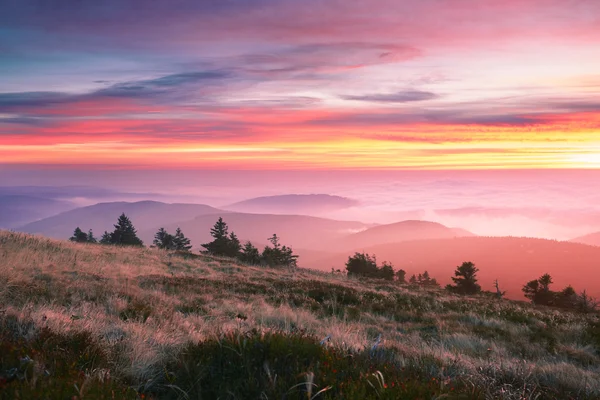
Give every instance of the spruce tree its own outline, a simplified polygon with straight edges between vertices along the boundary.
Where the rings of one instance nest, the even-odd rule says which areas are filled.
[[[95,238],[91,229],[88,231],[87,238],[87,242],[90,243],[96,243],[98,242],[96,238]]]
[[[88,235],[84,232],[78,227],[74,230],[73,236],[68,240],[75,242],[82,243],[88,242]]]
[[[178,227],[175,234],[174,238],[175,250],[182,251],[187,251],[191,250],[192,247],[190,239],[187,238],[183,233],[179,227]]]
[[[241,248],[241,244],[238,238],[235,234],[234,232],[231,232],[228,239],[227,254],[225,254],[229,257],[236,258],[240,256]]]
[[[214,255],[221,256],[228,256],[233,257],[237,256],[237,253],[232,255],[234,247],[231,243],[231,238],[228,232],[228,228],[227,224],[223,220],[221,216],[217,221],[211,229],[210,233],[214,240],[212,242],[200,245],[205,248],[206,248],[209,253]],[[239,239],[238,241],[238,247],[239,245]]]
[[[165,229],[161,227],[157,232],[154,237],[153,245],[160,249],[171,250],[175,249],[175,245],[174,236],[168,233]]]
[[[251,265],[259,265],[261,262],[261,258],[259,250],[248,240],[244,245],[241,252],[240,256],[240,260],[245,263]]]
[[[102,236],[99,242],[101,244],[112,244],[111,239],[111,235],[109,232],[105,231]]]
[[[379,277],[382,279],[392,281],[394,280],[394,274],[393,265],[390,263],[384,261],[381,267],[378,272]]]
[[[396,271],[395,276],[396,276],[396,280],[400,283],[406,283],[406,271],[403,270],[403,269],[399,269],[401,270]]]
[[[128,246],[143,246],[143,242],[137,237],[137,233],[132,223],[128,217],[123,213],[119,217],[117,223],[114,225],[115,229],[111,234],[111,238],[110,240],[112,244]]]
[[[449,289],[458,293],[465,294],[474,294],[480,292],[481,288],[477,281],[476,275],[479,270],[475,266],[472,262],[463,262],[462,265],[457,267],[455,273],[455,277],[451,277],[456,286],[450,286],[449,284]]]

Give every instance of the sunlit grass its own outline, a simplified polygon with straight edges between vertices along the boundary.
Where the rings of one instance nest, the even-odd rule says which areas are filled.
[[[16,233],[0,232],[0,315],[4,350],[0,365],[0,390],[26,398],[48,391],[50,398],[86,398],[80,386],[101,398],[115,391],[125,396],[153,398],[303,398],[385,398],[594,399],[600,397],[600,331],[597,316],[581,315],[487,297],[461,298],[438,289],[411,289],[402,285],[367,282],[309,270],[266,269],[235,264],[232,260],[163,252],[158,250],[110,247],[63,242]],[[45,340],[61,340],[64,363],[43,344]],[[85,350],[94,354],[94,363],[80,362]],[[24,356],[33,360],[21,366]]]

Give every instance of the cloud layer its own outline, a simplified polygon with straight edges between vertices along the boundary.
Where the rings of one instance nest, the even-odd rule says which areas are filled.
[[[308,0],[301,5],[293,0],[243,0],[106,1],[93,3],[67,0],[57,2],[7,0],[0,15],[0,75],[7,78],[0,83],[0,162],[9,164],[88,163],[129,166],[162,163],[165,167],[272,168],[532,168],[600,167],[600,74],[600,32],[597,28],[600,3],[594,0],[479,1],[474,0],[402,2],[387,0]]]

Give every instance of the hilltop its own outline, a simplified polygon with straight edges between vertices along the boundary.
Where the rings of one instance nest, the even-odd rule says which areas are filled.
[[[126,248],[65,242],[17,233],[0,232],[0,366],[0,387],[6,396],[29,398],[107,398],[163,398],[168,399],[201,398],[267,398],[364,399],[429,398],[506,399],[529,398],[552,399],[591,399],[600,397],[600,327],[595,316],[574,314],[491,297],[459,297],[438,289],[415,289],[399,284],[361,280],[302,269],[286,270],[244,266],[225,259],[144,248]]]

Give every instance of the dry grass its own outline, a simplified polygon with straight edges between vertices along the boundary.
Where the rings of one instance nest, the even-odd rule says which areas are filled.
[[[62,334],[89,333],[108,354],[112,373],[142,391],[151,392],[164,382],[165,367],[192,343],[222,338],[232,333],[252,331],[309,335],[317,338],[332,337],[326,346],[356,353],[370,349],[378,335],[382,338],[377,355],[391,359],[397,367],[415,368],[446,386],[457,380],[477,388],[478,396],[492,399],[549,398],[600,398],[600,355],[588,329],[597,317],[539,308],[520,303],[483,297],[460,298],[440,290],[412,291],[397,285],[358,281],[342,276],[306,270],[289,271],[237,265],[230,260],[199,256],[187,256],[148,249],[110,247],[63,242],[11,232],[0,232],[0,316],[15,316],[19,323],[12,327],[15,335],[31,341],[43,328]]]

